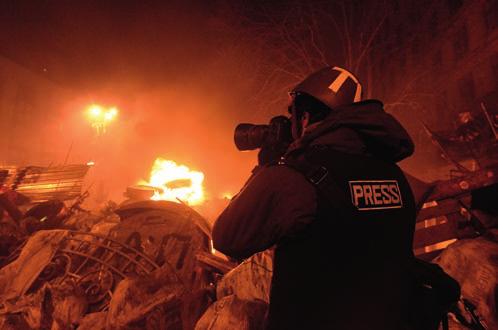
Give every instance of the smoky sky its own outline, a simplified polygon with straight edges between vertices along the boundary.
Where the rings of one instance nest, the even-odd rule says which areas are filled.
[[[23,156],[28,165],[42,165],[60,163],[67,158],[75,164],[101,158],[101,167],[94,170],[95,186],[104,186],[121,197],[125,187],[145,178],[156,156],[171,159],[205,173],[208,193],[214,197],[226,192],[235,193],[249,175],[256,162],[256,153],[240,153],[233,144],[233,129],[240,122],[265,123],[274,115],[286,114],[287,90],[309,73],[327,64],[344,65],[341,56],[344,52],[337,42],[342,38],[328,22],[328,17],[335,14],[334,1],[251,1],[247,0],[185,1],[73,0],[2,0],[0,4],[0,54],[68,92],[59,107],[47,110],[42,94],[30,109],[43,118],[43,111],[52,111],[54,119],[46,122],[33,120],[39,129],[28,132],[31,139],[36,140],[41,132],[48,132],[50,142],[43,147],[48,151],[59,150],[56,158],[40,160],[29,156],[29,149]],[[104,136],[97,139],[80,114],[89,102],[119,106],[119,119]],[[315,21],[318,25],[313,36],[308,35],[310,24],[300,16],[310,8],[325,11],[325,24]],[[27,132],[13,130],[10,146],[16,149],[16,141],[25,139]],[[357,12],[354,4],[349,15],[356,20],[371,16],[367,9]],[[279,34],[275,27],[288,27],[287,34]],[[363,32],[360,25],[351,29],[361,36]],[[312,52],[319,48],[325,49],[325,54]],[[275,20],[289,25],[275,24]],[[286,43],[296,46],[288,48]]]
[[[207,1],[74,1],[8,1],[0,3],[0,45],[1,53],[59,83],[72,88],[92,88],[120,77],[131,77],[143,87],[151,86],[199,74],[205,61],[215,52],[215,38],[209,28],[210,20],[215,11],[215,3]]]
[[[240,90],[244,79],[233,79],[231,70],[239,71],[241,58],[232,56],[226,59],[219,55],[231,45],[226,36],[222,6],[213,1],[21,1],[0,2],[0,54],[67,90],[70,97],[60,108],[49,110],[58,113],[53,122],[41,123],[36,134],[50,134],[47,150],[59,150],[56,159],[42,160],[27,156],[22,157],[31,165],[61,164],[67,157],[74,164],[96,159],[97,165],[89,177],[94,187],[105,187],[110,194],[109,198],[120,199],[126,187],[146,178],[156,156],[171,159],[205,173],[207,194],[213,198],[227,192],[233,194],[245,180],[255,162],[255,154],[242,154],[233,146],[233,130],[236,124],[253,116],[244,101],[246,97]],[[81,114],[88,102],[119,106],[119,120],[109,128],[105,136],[96,138]],[[46,111],[42,95],[40,101],[30,111],[39,112]],[[17,141],[26,139],[26,132],[14,131]]]

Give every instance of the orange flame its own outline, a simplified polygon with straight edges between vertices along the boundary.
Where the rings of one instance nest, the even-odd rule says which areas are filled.
[[[191,170],[186,165],[177,165],[174,161],[157,158],[154,163],[150,173],[150,177],[148,182],[143,180],[138,183],[157,188],[151,200],[165,200],[177,202],[179,200],[190,205],[199,205],[205,200],[203,187],[204,173]]]

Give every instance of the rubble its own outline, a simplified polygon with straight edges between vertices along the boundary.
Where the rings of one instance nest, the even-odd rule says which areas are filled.
[[[79,213],[68,221],[62,221],[60,225],[78,226],[89,231],[77,231],[65,229],[43,230],[36,231],[0,271],[0,319],[7,327],[35,329],[43,328],[43,322],[49,322],[52,329],[61,329],[70,324],[77,328],[81,320],[82,325],[96,329],[156,329],[171,328],[186,329],[193,328],[197,320],[212,301],[214,294],[213,280],[216,263],[206,268],[207,258],[200,262],[196,256],[210,254],[210,228],[206,221],[192,209],[182,204],[162,201],[144,201],[125,205],[116,210],[116,214],[97,217],[91,214]],[[57,300],[57,307],[48,302]]]
[[[248,300],[243,300],[234,295],[230,295],[222,298],[213,304],[197,323],[195,329],[198,330],[226,330],[230,329],[245,330],[258,330],[264,328],[264,322],[267,309],[267,304],[260,301]]]
[[[145,325],[153,323],[164,325],[163,329],[183,329],[182,318],[182,300],[183,288],[176,278],[171,278],[171,273],[167,271],[166,274],[159,272],[161,276],[145,276],[140,278],[130,279],[125,279],[120,283],[115,291],[109,307],[106,320],[106,329],[119,329],[128,328],[135,329],[150,328]],[[151,327],[159,329],[161,327]],[[162,279],[162,275],[167,275],[163,278]]]
[[[83,167],[64,172],[66,195],[55,193],[60,199],[46,199],[50,194],[33,193],[37,200],[34,204],[25,196],[13,190],[21,187],[29,194],[29,183],[34,190],[41,188],[33,177],[40,169],[28,168],[9,175],[12,171],[0,171],[0,177],[9,187],[0,194],[0,207],[7,212],[0,223],[0,329],[82,329],[101,330],[124,329],[262,329],[267,311],[272,273],[273,250],[261,252],[243,261],[239,264],[213,253],[210,224],[193,209],[182,203],[149,200],[152,191],[144,187],[128,188],[128,200],[119,205],[110,201],[100,211],[90,212],[79,207],[88,195],[69,183],[79,182]],[[497,218],[489,197],[496,190],[496,166],[446,180],[429,184],[410,177],[420,209],[416,240],[422,257],[438,256],[436,262],[462,283],[463,296],[476,306],[477,313],[491,326],[497,326],[494,287],[496,283],[496,233]],[[459,321],[450,320],[451,329],[463,329],[464,319],[471,319],[462,306]],[[43,183],[47,188],[50,171],[42,172]],[[435,244],[439,246],[437,252],[427,248]]]
[[[448,180],[442,180],[431,183],[425,183],[412,177],[408,177],[417,200],[418,210],[414,244],[414,251],[416,256],[425,260],[432,260],[450,244],[460,239],[475,238],[487,234],[489,229],[498,227],[498,212],[495,201],[498,188],[498,164],[477,171],[462,173]]]
[[[80,321],[79,325],[77,329],[80,330],[98,330],[105,329],[106,325],[107,312],[96,312],[94,313],[90,313],[84,316]]]
[[[198,330],[239,329],[243,330],[258,329],[262,329],[269,302],[269,298],[273,261],[273,250],[268,250],[257,254],[247,259],[235,268],[229,272],[218,282],[216,293],[217,301],[211,305],[202,317],[197,323],[195,329]]]
[[[257,254],[247,259],[235,268],[226,274],[218,283],[216,293],[217,299],[221,299],[227,296],[234,295],[243,300],[254,301],[259,301],[269,304],[270,285],[273,272],[273,250],[268,250]]]
[[[437,257],[434,261],[444,268],[446,272],[456,279],[460,283],[463,297],[465,298],[475,306],[477,312],[490,329],[498,329],[498,312],[497,307],[498,297],[498,293],[496,289],[498,284],[498,241],[494,241],[480,236],[479,238],[462,240],[456,242],[451,245]],[[466,314],[462,307],[461,313]]]

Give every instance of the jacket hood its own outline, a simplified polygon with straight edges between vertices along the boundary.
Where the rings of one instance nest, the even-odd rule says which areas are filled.
[[[393,116],[385,112],[382,103],[376,100],[367,100],[362,102],[355,103],[335,109],[323,120],[308,127],[302,137],[294,142],[290,147],[288,153],[292,153],[311,145],[327,145],[339,151],[368,155],[392,162],[398,162],[414,153],[414,144],[407,132]]]

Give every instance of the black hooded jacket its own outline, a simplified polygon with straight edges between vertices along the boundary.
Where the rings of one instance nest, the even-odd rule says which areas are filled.
[[[404,301],[409,293],[404,278],[402,263],[413,256],[411,250],[415,219],[415,207],[412,194],[402,173],[395,163],[413,154],[413,144],[405,129],[390,115],[385,113],[379,101],[371,100],[336,109],[324,120],[307,128],[305,134],[288,149],[286,159],[304,159],[328,170],[332,194],[324,194],[303,173],[285,165],[276,165],[264,167],[254,174],[217,220],[212,231],[215,249],[235,258],[244,258],[276,245],[269,315],[268,329],[401,329]]]

